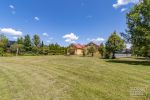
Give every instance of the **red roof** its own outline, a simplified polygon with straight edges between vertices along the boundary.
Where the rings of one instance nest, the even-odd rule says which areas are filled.
[[[78,49],[82,49],[86,46],[79,44],[74,44],[74,47]]]

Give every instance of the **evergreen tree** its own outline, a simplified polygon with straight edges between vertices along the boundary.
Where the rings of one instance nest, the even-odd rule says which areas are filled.
[[[42,40],[41,47],[44,47],[44,42]]]
[[[29,35],[27,35],[29,34],[25,35],[24,40],[24,47],[27,52],[32,50],[32,43]]]
[[[40,37],[36,34],[34,35],[32,41],[33,39],[33,43],[36,47],[40,46]]]
[[[24,40],[23,37],[21,37],[17,39],[17,43],[20,44],[24,44]]]

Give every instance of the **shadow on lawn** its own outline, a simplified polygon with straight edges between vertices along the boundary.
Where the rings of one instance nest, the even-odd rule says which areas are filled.
[[[139,65],[150,66],[150,61],[141,61],[127,60],[121,60],[118,59],[114,60],[109,60],[106,62],[117,63],[122,63],[132,65]]]

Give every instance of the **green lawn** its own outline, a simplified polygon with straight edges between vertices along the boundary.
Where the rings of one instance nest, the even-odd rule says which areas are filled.
[[[133,59],[123,58],[125,59],[111,60],[104,60],[96,58],[85,57],[61,56],[46,56],[32,57],[0,57],[0,100],[148,100],[150,97],[150,62],[140,61]],[[130,95],[130,92],[133,87],[146,88],[143,96],[136,96],[134,97]]]

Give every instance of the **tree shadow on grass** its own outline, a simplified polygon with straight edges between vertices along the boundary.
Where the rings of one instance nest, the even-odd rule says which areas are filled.
[[[132,65],[140,65],[149,66],[150,68],[150,61],[146,60],[148,61],[144,61],[130,60],[122,60],[116,59],[114,60],[109,60],[106,62],[117,63],[122,63]]]

